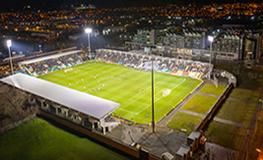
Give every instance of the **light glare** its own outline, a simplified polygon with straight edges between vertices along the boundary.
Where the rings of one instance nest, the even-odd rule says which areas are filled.
[[[12,41],[11,40],[7,40],[7,47],[11,47],[12,45]]]
[[[214,38],[215,37],[209,36],[208,35],[208,40],[211,42],[213,42]]]
[[[90,28],[86,28],[85,31],[87,33],[91,33],[92,31],[92,29]]]

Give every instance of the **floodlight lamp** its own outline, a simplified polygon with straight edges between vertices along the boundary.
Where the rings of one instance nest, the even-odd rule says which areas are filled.
[[[12,41],[11,40],[7,40],[7,47],[11,47],[12,45]]]
[[[213,36],[208,36],[208,40],[211,42],[213,42],[214,38]]]
[[[92,29],[90,28],[86,28],[85,31],[87,33],[91,33],[92,31]]]

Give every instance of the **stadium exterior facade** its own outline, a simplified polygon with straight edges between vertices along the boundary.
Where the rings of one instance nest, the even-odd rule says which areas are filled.
[[[162,30],[163,32],[157,29],[152,29],[138,30],[133,39],[132,42],[126,42],[126,48],[131,49],[143,49],[146,47],[151,48],[154,53],[158,55],[178,58],[187,59],[207,61],[210,59],[210,54],[209,50],[211,45],[207,38],[209,34],[214,37],[214,41],[212,44],[212,61],[215,62],[222,60],[231,61],[244,61],[251,60],[257,62],[261,59],[262,52],[263,38],[263,31],[260,29],[255,29],[242,26],[235,27],[235,26],[224,25],[221,27],[213,30],[206,28],[202,27],[198,27],[186,28],[179,32],[172,32],[167,28]]]

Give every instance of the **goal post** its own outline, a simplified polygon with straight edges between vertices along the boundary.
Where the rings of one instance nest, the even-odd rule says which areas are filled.
[[[167,97],[171,92],[173,90],[169,89],[165,89],[167,90],[163,91],[163,97]]]
[[[72,69],[71,67],[66,69],[65,68],[64,73],[70,72],[68,71],[73,71],[73,68]]]

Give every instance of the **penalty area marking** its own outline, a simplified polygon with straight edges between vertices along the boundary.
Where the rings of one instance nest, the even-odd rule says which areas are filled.
[[[171,89],[172,90],[176,88],[183,83],[186,79],[184,79],[184,80]]]
[[[121,82],[121,78],[117,77],[118,78],[114,78],[109,80],[104,83],[101,83],[101,81],[105,79],[110,79],[108,78],[103,78],[99,80],[98,79],[98,83],[101,85],[105,84],[105,86],[109,86],[109,83],[108,85],[107,83],[112,81],[116,79],[119,80],[115,83],[111,84],[110,85],[116,85],[120,83]]]
[[[152,87],[150,86],[148,87],[143,87],[138,91],[140,92],[136,94],[129,99],[130,100],[131,100],[135,97],[144,92],[150,88]],[[154,84],[156,84],[160,83],[158,82],[156,83]],[[135,99],[134,101],[136,101]],[[138,101],[138,103],[139,103],[139,102]]]
[[[139,90],[139,94],[140,93],[149,88],[151,87],[143,87]]]
[[[147,105],[148,108],[151,104],[149,106],[149,104],[138,101],[131,99],[128,100],[141,104],[146,105]],[[154,94],[157,95],[165,90],[166,89],[163,89],[161,90],[157,93]],[[154,101],[156,102],[164,96],[162,96],[156,100]],[[137,113],[138,113],[138,112],[137,111]]]
[[[119,109],[126,112],[133,114],[138,115],[138,111],[137,113],[124,109],[120,108],[117,109]]]
[[[186,79],[184,79],[184,80],[171,89],[172,91],[174,89],[183,83]],[[151,104],[149,105],[139,112],[137,112],[138,114],[137,115],[141,113],[149,107],[151,106]],[[163,96],[162,96],[155,101],[154,102],[154,103],[160,100]]]
[[[148,106],[149,104],[141,102],[131,99],[128,100],[131,101],[141,104],[146,105]]]

